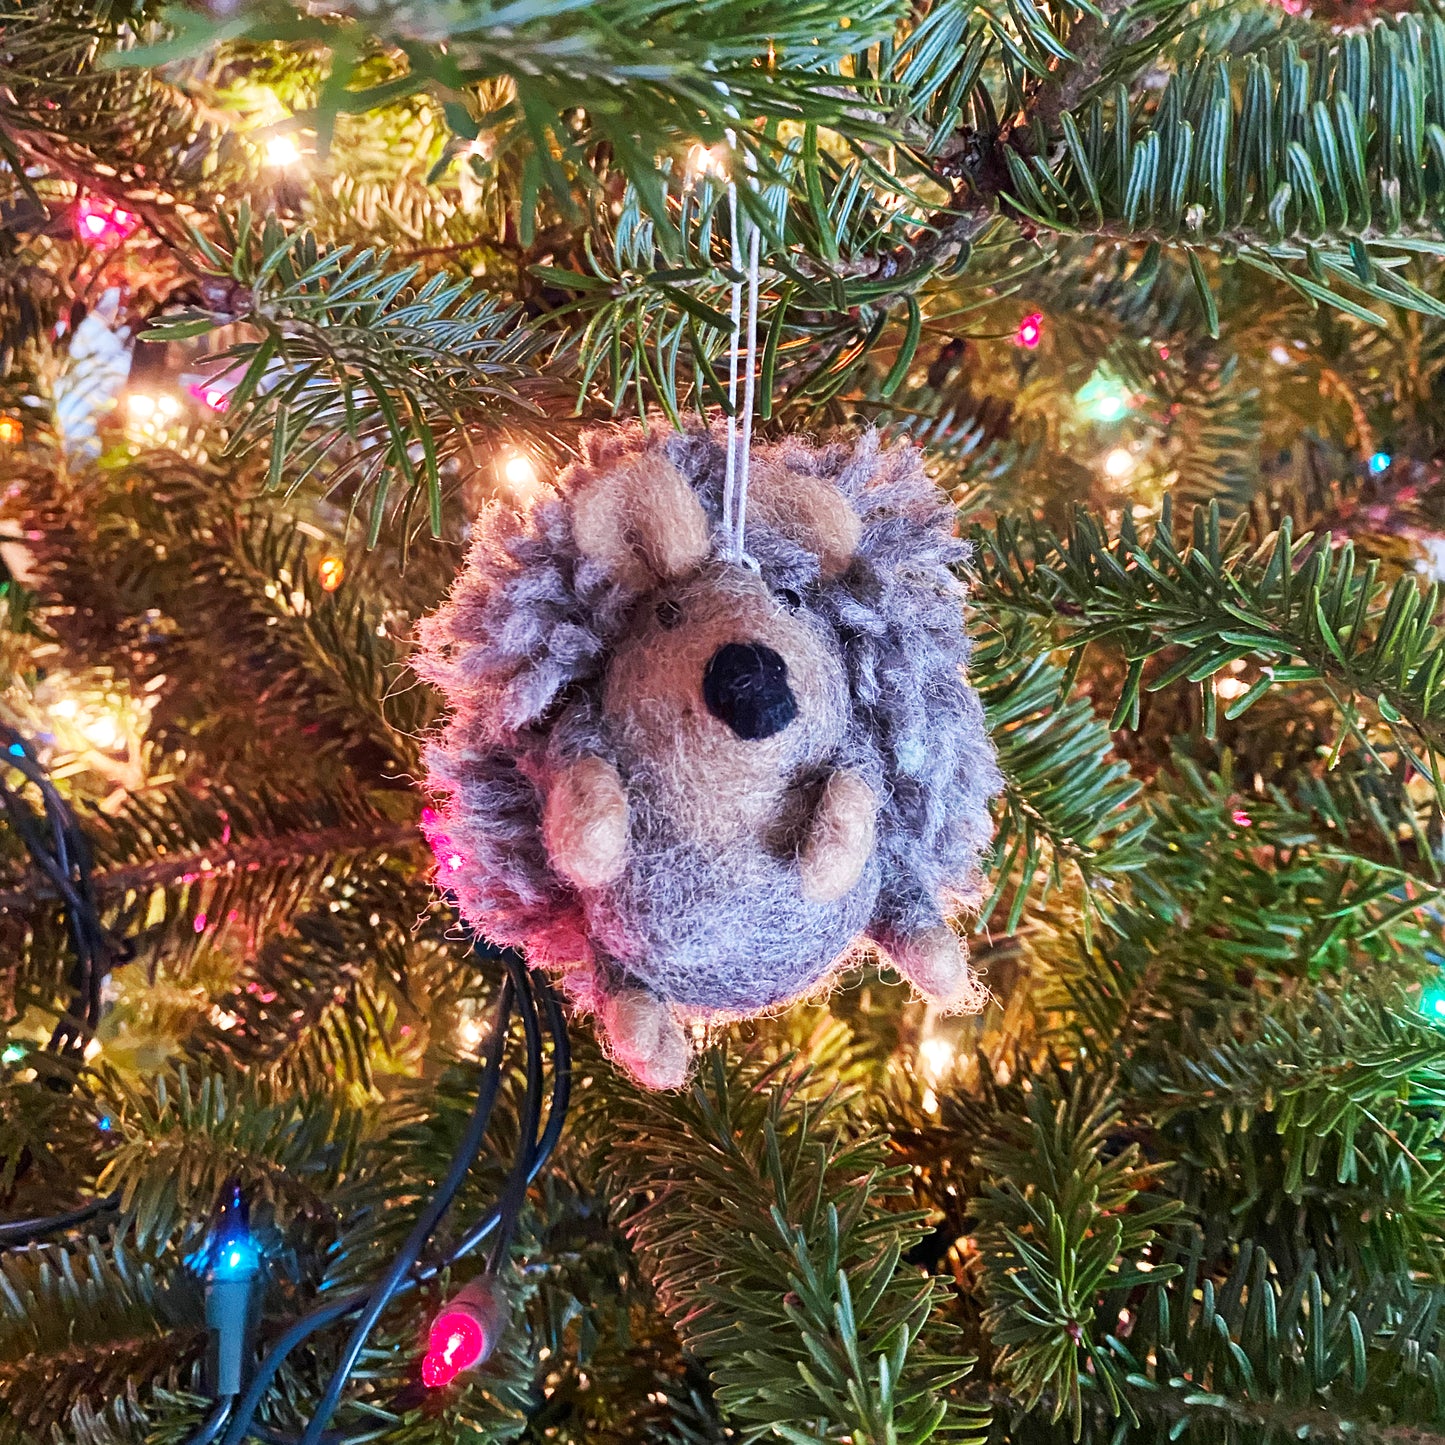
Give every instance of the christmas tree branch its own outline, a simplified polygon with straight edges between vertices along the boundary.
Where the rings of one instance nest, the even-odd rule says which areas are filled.
[[[1088,698],[1069,696],[1070,674],[1033,650],[1037,638],[1012,638],[997,631],[974,653],[973,670],[1005,778],[999,827],[993,843],[995,886],[978,924],[982,927],[1009,886],[1013,889],[1005,929],[1013,932],[1035,887],[1044,895],[1062,884],[1065,865],[1076,867],[1087,885],[1106,875],[1124,875],[1143,865],[1144,855],[1139,846],[1150,824],[1135,802],[1140,787],[1125,764],[1113,755],[1112,738],[1094,714]]]
[[[1044,1073],[1032,1079],[1024,1118],[1003,1114],[978,1159],[985,1176],[973,1205],[983,1263],[984,1320],[998,1355],[997,1368],[1030,1409],[1049,1393],[1054,1421],[1069,1415],[1076,1440],[1082,1430],[1085,1386],[1102,1395],[1113,1415],[1125,1414],[1123,1380],[1105,1343],[1110,1309],[1142,1288],[1159,1287],[1174,1271],[1139,1267],[1163,1226],[1180,1211],[1178,1201],[1148,1197],[1162,1171],[1143,1162],[1137,1144],[1112,1148],[1121,1110],[1107,1077],[1075,1076],[1070,1082]]]
[[[441,533],[442,470],[459,459],[475,465],[473,430],[538,415],[537,401],[551,390],[541,356],[549,341],[520,324],[519,313],[464,283],[423,277],[418,265],[388,273],[385,255],[346,249],[322,252],[307,232],[286,232],[273,217],[255,229],[245,210],[221,250],[194,236],[214,274],[215,306],[174,311],[150,331],[154,340],[179,340],[229,325],[257,338],[238,342],[213,361],[215,381],[228,394],[233,423],[231,446],[242,449],[259,434],[268,436],[271,486],[316,478],[352,494],[354,507],[369,499],[368,539],[375,544],[397,483],[402,487],[400,532],[404,538],[413,503],[426,496],[433,533]]]
[[[836,1097],[815,1097],[802,1072],[788,1066],[730,1068],[713,1052],[693,1088],[683,1096],[619,1094],[608,1111],[604,1176],[622,1226],[656,1283],[661,1304],[687,1346],[712,1369],[722,1410],[746,1440],[774,1434],[801,1442],[841,1432],[870,1445],[898,1439],[978,1439],[977,1414],[948,1404],[947,1388],[967,1372],[968,1361],[931,1355],[922,1347],[940,1287],[901,1266],[901,1256],[921,1231],[917,1216],[894,1212],[899,1178],[876,1140],[852,1137]]]
[[[423,842],[418,827],[377,819],[366,822],[323,829],[294,831],[230,843],[215,842],[186,853],[94,870],[90,878],[99,897],[168,889],[246,873],[290,870],[302,863],[331,863],[336,859],[363,853],[403,854]],[[59,897],[38,874],[32,886],[0,890],[0,911],[22,910]]]
[[[992,533],[979,532],[982,604],[1055,625],[1059,643],[1073,651],[1104,641],[1120,648],[1129,668],[1111,726],[1136,721],[1147,660],[1167,652],[1166,665],[1147,684],[1155,691],[1185,679],[1202,686],[1207,734],[1213,735],[1216,702],[1211,680],[1230,664],[1251,659],[1259,668],[1247,692],[1228,706],[1226,717],[1239,717],[1274,685],[1324,685],[1343,715],[1341,738],[1361,735],[1367,709],[1385,728],[1404,758],[1445,791],[1438,760],[1445,743],[1445,693],[1437,685],[1445,669],[1445,633],[1434,624],[1435,594],[1407,575],[1387,590],[1380,581],[1377,561],[1357,569],[1353,545],[1332,549],[1329,538],[1294,537],[1291,525],[1256,549],[1245,545],[1241,526],[1224,536],[1217,506],[1194,514],[1192,540],[1180,550],[1171,539],[1172,513],[1168,504],[1150,541],[1140,543],[1127,516],[1115,542],[1093,518],[1079,512],[1067,537],[1005,521]]]

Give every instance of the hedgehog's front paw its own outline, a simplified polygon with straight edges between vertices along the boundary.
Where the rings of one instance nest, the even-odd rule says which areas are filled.
[[[625,1070],[645,1086],[654,1089],[677,1089],[685,1082],[691,1061],[691,1049],[683,1027],[670,1005],[643,989],[626,989],[605,999],[598,1010],[599,1022],[611,1054]]]
[[[850,891],[858,881],[874,847],[877,806],[877,797],[862,777],[853,771],[843,770],[832,773],[825,786],[799,856],[803,896],[812,903],[833,902]]]
[[[628,834],[628,806],[623,784],[615,768],[603,759],[589,756],[570,764],[553,782],[546,798],[543,822],[543,838],[552,867],[579,888],[595,888],[615,881],[625,869]]]
[[[945,1013],[979,1012],[988,1001],[988,993],[970,966],[966,944],[945,924],[941,923],[925,932],[904,938],[892,937],[884,945],[895,967],[927,1000]]]

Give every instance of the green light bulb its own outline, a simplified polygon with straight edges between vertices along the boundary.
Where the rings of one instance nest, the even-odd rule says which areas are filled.
[[[1076,401],[1080,414],[1087,419],[1104,423],[1117,422],[1125,416],[1132,400],[1132,394],[1119,377],[1102,364],[1095,371],[1083,388],[1076,394]]]
[[[1445,1023],[1445,983],[1424,990],[1421,995],[1417,1011],[1430,1020]]]

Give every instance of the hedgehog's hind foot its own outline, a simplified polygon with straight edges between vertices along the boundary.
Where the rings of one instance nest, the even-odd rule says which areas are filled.
[[[968,1013],[981,1011],[990,998],[988,992],[971,966],[966,945],[945,923],[941,922],[923,932],[906,936],[894,935],[879,940],[899,973],[929,1002],[945,1013]]]
[[[692,1051],[683,1025],[670,1005],[643,989],[629,988],[607,996],[598,1007],[598,1022],[609,1052],[626,1071],[646,1087],[654,1089],[677,1089],[685,1083],[691,1062]]]

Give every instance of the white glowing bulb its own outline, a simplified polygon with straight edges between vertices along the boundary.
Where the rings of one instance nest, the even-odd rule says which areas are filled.
[[[1214,685],[1216,696],[1226,701],[1231,701],[1245,695],[1249,690],[1249,684],[1236,677],[1225,676],[1217,679]]]
[[[686,160],[686,168],[689,176],[695,179],[709,174],[721,179],[726,179],[728,153],[726,148],[720,145],[709,148],[698,143],[689,150]]]
[[[509,455],[503,466],[503,475],[507,483],[514,488],[523,491],[529,490],[537,485],[538,477],[537,469],[533,461],[526,453],[518,451]]]
[[[464,1018],[458,1028],[458,1039],[463,1048],[470,1050],[476,1048],[482,1041],[486,1032],[486,1028],[482,1021],[472,1018]]]
[[[181,410],[181,405],[177,397],[168,393],[162,393],[156,400],[156,409],[165,417],[173,418],[179,415]]]
[[[102,1052],[102,1045],[98,1038],[92,1037],[86,1044],[84,1050],[84,1057],[86,1061],[91,1061]]]
[[[157,409],[157,402],[155,397],[145,393],[131,393],[127,399],[127,411],[132,419],[143,422],[150,419],[155,413]]]
[[[951,1042],[944,1036],[932,1035],[923,1039],[919,1046],[919,1057],[925,1076],[932,1081],[937,1081],[949,1073],[955,1060],[955,1050]]]
[[[1112,479],[1119,480],[1129,475],[1135,468],[1135,458],[1127,448],[1119,447],[1110,451],[1103,460],[1104,471]]]
[[[73,719],[78,713],[78,704],[73,698],[63,698],[52,704],[51,711],[54,716],[64,719]]]
[[[268,165],[277,168],[289,167],[301,160],[302,153],[295,139],[291,135],[282,134],[269,137],[265,144],[265,160]]]
[[[102,713],[97,716],[81,724],[81,731],[91,745],[103,752],[112,749],[120,739],[120,729],[114,716],[108,713]]]

